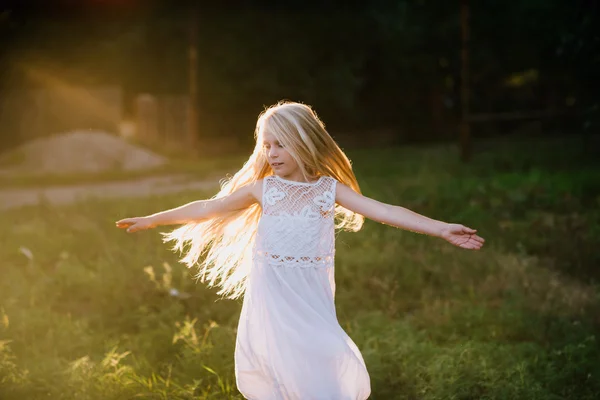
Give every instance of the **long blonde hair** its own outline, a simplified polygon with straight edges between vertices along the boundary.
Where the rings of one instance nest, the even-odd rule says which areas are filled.
[[[281,101],[267,108],[259,115],[254,134],[256,141],[254,151],[238,172],[228,180],[222,180],[221,189],[213,198],[221,198],[248,184],[261,180],[272,173],[263,148],[263,136],[266,129],[285,147],[296,162],[305,178],[323,175],[332,177],[360,193],[360,189],[348,158],[325,129],[324,124],[310,107],[304,104],[286,101]],[[183,252],[185,246],[190,245],[187,253],[180,261],[191,267],[198,263],[199,273],[195,276],[210,287],[216,285],[220,287],[219,294],[232,299],[238,298],[245,292],[247,275],[250,269],[254,240],[256,236],[261,209],[257,203],[248,208],[210,219],[186,224],[168,233],[163,233],[163,242],[175,241],[173,250]],[[336,209],[336,228],[352,231],[359,231],[364,221],[363,216],[350,211],[338,205]]]

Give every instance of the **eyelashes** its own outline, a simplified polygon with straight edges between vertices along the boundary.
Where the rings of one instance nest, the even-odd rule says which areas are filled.
[[[270,145],[263,145],[263,149],[264,149],[268,150],[270,147]],[[279,144],[276,146],[279,148],[285,148],[285,145]]]

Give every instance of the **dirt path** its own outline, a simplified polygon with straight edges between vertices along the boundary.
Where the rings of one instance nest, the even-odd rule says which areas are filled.
[[[187,190],[207,190],[219,188],[219,178],[214,178],[195,181],[190,181],[186,175],[173,175],[167,176],[152,177],[126,181],[95,183],[91,184],[56,186],[37,188],[9,189],[0,189],[0,211],[7,210],[29,205],[37,205],[43,199],[54,205],[65,205],[91,198],[141,197],[145,196],[180,192]]]

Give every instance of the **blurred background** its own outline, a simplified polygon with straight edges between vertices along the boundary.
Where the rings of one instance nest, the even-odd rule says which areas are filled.
[[[4,8],[0,17],[2,74],[1,149],[7,149],[29,139],[74,129],[100,129],[137,138],[207,152],[208,143],[217,140],[248,149],[256,117],[263,107],[284,99],[302,101],[314,106],[339,141],[357,145],[444,141],[456,141],[462,117],[470,122],[477,137],[511,134],[524,126],[547,134],[583,132],[598,129],[598,6],[594,0],[502,2],[491,0],[473,2],[449,1],[384,1],[360,2],[310,1],[295,3],[261,1],[232,3],[220,6],[188,1],[173,2],[150,0],[20,1]],[[233,150],[215,145],[210,152]]]
[[[600,139],[600,4],[594,0],[412,0],[271,2],[267,1],[211,2],[141,0],[3,0],[0,11],[0,399],[242,399],[235,386],[233,354],[241,300],[226,301],[193,277],[154,230],[129,236],[113,226],[117,219],[149,214],[216,194],[221,179],[237,171],[253,150],[255,119],[264,108],[283,99],[310,103],[352,161],[364,195],[441,220],[473,226],[487,242],[481,251],[469,252],[435,239],[367,221],[362,231],[337,235],[336,302],[339,322],[361,349],[371,376],[374,399],[600,399]]]

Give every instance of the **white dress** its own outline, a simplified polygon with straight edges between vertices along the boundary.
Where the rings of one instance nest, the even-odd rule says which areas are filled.
[[[334,270],[334,216],[336,179],[324,176],[314,183],[293,182],[276,176],[264,178],[262,212],[253,251],[253,263],[249,274],[238,327],[235,351],[235,373],[238,390],[249,400],[365,400],[371,393],[369,374],[360,351],[338,322],[334,302],[335,289]]]

